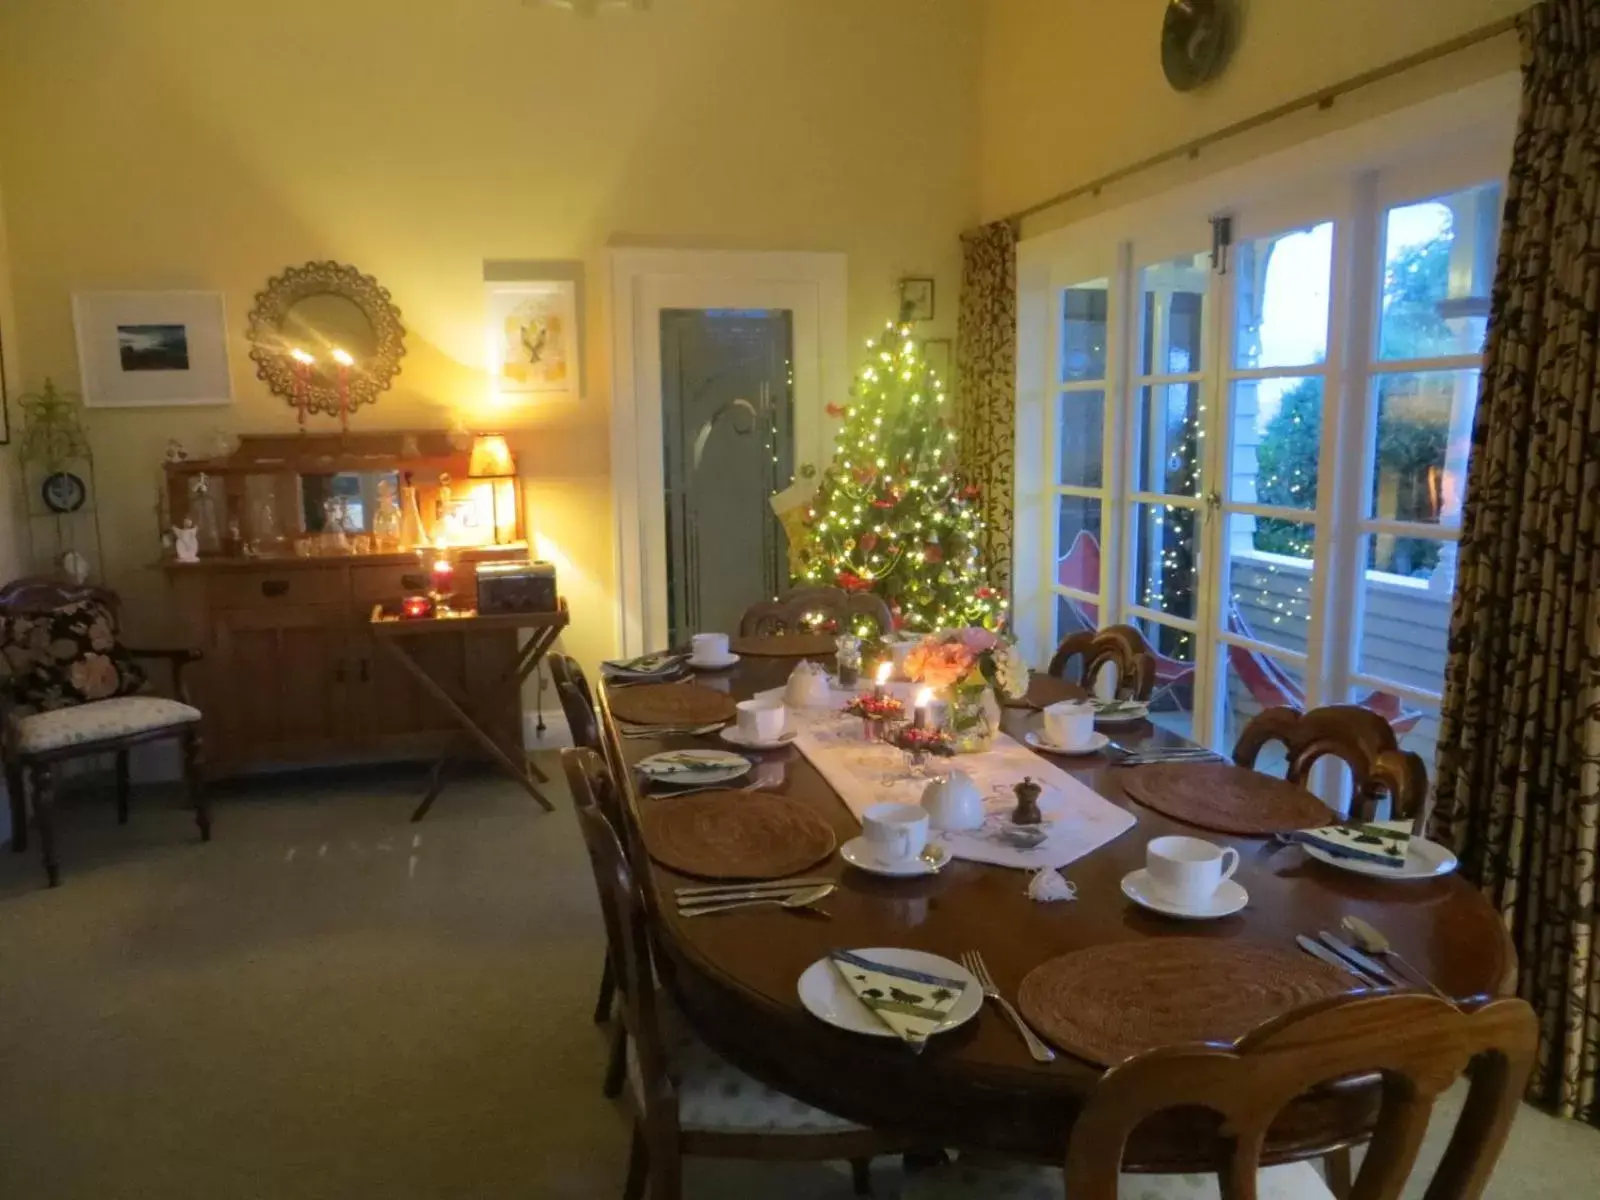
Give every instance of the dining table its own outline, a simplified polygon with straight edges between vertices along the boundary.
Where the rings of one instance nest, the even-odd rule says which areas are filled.
[[[959,960],[963,951],[980,951],[1001,993],[1012,999],[1030,970],[1068,952],[1139,939],[1185,938],[1234,939],[1293,950],[1297,935],[1339,929],[1342,917],[1355,915],[1378,927],[1412,967],[1456,1002],[1510,993],[1515,984],[1515,951],[1494,909],[1467,880],[1455,874],[1415,881],[1375,879],[1315,861],[1299,846],[1197,830],[1136,803],[1123,785],[1138,768],[1102,753],[1050,760],[1136,820],[1132,828],[1062,869],[1077,893],[1070,902],[1041,903],[1027,896],[1025,871],[958,859],[933,875],[886,879],[844,864],[838,854],[803,874],[835,880],[823,920],[767,906],[696,918],[677,914],[673,889],[703,883],[648,860],[635,863],[652,917],[658,967],[664,985],[703,1041],[738,1068],[810,1104],[923,1144],[1060,1163],[1076,1115],[1105,1068],[1062,1052],[1050,1063],[1037,1062],[1000,1011],[990,1005],[958,1029],[935,1035],[920,1054],[893,1038],[873,1038],[832,1027],[803,1008],[796,983],[807,967],[836,948],[904,947]],[[1122,877],[1145,865],[1146,843],[1168,833],[1199,836],[1240,852],[1236,879],[1250,894],[1243,911],[1216,921],[1180,921],[1137,907],[1120,890]],[[1274,1163],[1313,1157],[1368,1140],[1381,1092],[1376,1076],[1332,1082],[1290,1104],[1274,1124],[1262,1161]],[[1196,1110],[1173,1110],[1144,1124],[1129,1143],[1124,1164],[1129,1171],[1214,1171],[1215,1117]],[[764,788],[799,800],[832,826],[839,844],[860,833],[859,822],[815,766],[793,745],[747,755],[769,766]],[[688,747],[729,748],[715,734],[654,736],[631,726],[626,737],[610,713],[611,685],[598,691],[602,719],[628,770],[623,788],[630,814],[674,800],[652,796],[630,767],[649,754]],[[727,671],[700,673],[694,682],[739,700],[784,685],[796,659],[747,657]],[[1181,736],[1143,719],[1115,729],[1115,742],[1134,750],[1189,745]],[[1001,729],[1018,740],[1043,724],[1038,708],[1006,707]],[[1084,697],[1071,683],[1037,675],[1031,693],[1043,700]]]

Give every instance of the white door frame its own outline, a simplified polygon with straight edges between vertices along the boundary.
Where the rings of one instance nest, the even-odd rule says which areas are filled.
[[[624,656],[664,647],[668,636],[660,323],[663,308],[783,309],[792,312],[795,463],[823,467],[830,456],[835,424],[824,413],[828,402],[842,402],[848,392],[846,255],[832,252],[752,252],[639,249],[608,250],[612,340],[612,492],[616,519],[617,643]]]

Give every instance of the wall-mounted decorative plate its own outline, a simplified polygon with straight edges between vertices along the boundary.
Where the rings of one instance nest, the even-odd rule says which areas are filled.
[[[1161,38],[1161,55],[1163,70],[1170,85],[1177,91],[1190,91],[1222,74],[1234,46],[1237,20],[1232,0],[1170,0],[1164,19]]]
[[[41,486],[41,496],[46,506],[53,512],[63,514],[74,512],[83,506],[87,497],[87,489],[81,477],[69,472],[55,472],[44,479]]]

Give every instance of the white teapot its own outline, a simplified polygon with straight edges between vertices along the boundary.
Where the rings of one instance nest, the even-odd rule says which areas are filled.
[[[943,779],[935,779],[926,786],[922,795],[921,804],[928,814],[931,827],[937,830],[948,831],[972,830],[982,826],[985,818],[983,795],[972,779],[961,769],[953,769]]]
[[[831,698],[831,689],[827,674],[819,664],[803,660],[794,669],[787,682],[785,690],[785,703],[792,708],[822,707],[827,705]]]

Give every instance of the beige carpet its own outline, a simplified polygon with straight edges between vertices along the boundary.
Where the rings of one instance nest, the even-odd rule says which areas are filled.
[[[619,1195],[628,1133],[621,1112],[598,1094],[605,1038],[589,1019],[600,960],[600,931],[585,859],[569,812],[543,816],[516,790],[486,778],[452,786],[422,826],[407,824],[418,776],[401,771],[339,780],[286,781],[219,796],[216,841],[200,847],[188,816],[154,796],[136,802],[133,824],[119,830],[107,798],[83,798],[65,811],[60,832],[65,885],[47,892],[35,855],[0,854],[0,1195],[42,1200],[286,1200],[563,1198],[605,1200]],[[1526,1112],[1489,1194],[1500,1198],[1587,1194],[1600,1174],[1600,1133]],[[711,1200],[849,1197],[843,1170],[698,1163],[689,1173],[690,1195]],[[887,1162],[877,1172],[880,1197],[896,1194],[897,1171]]]

